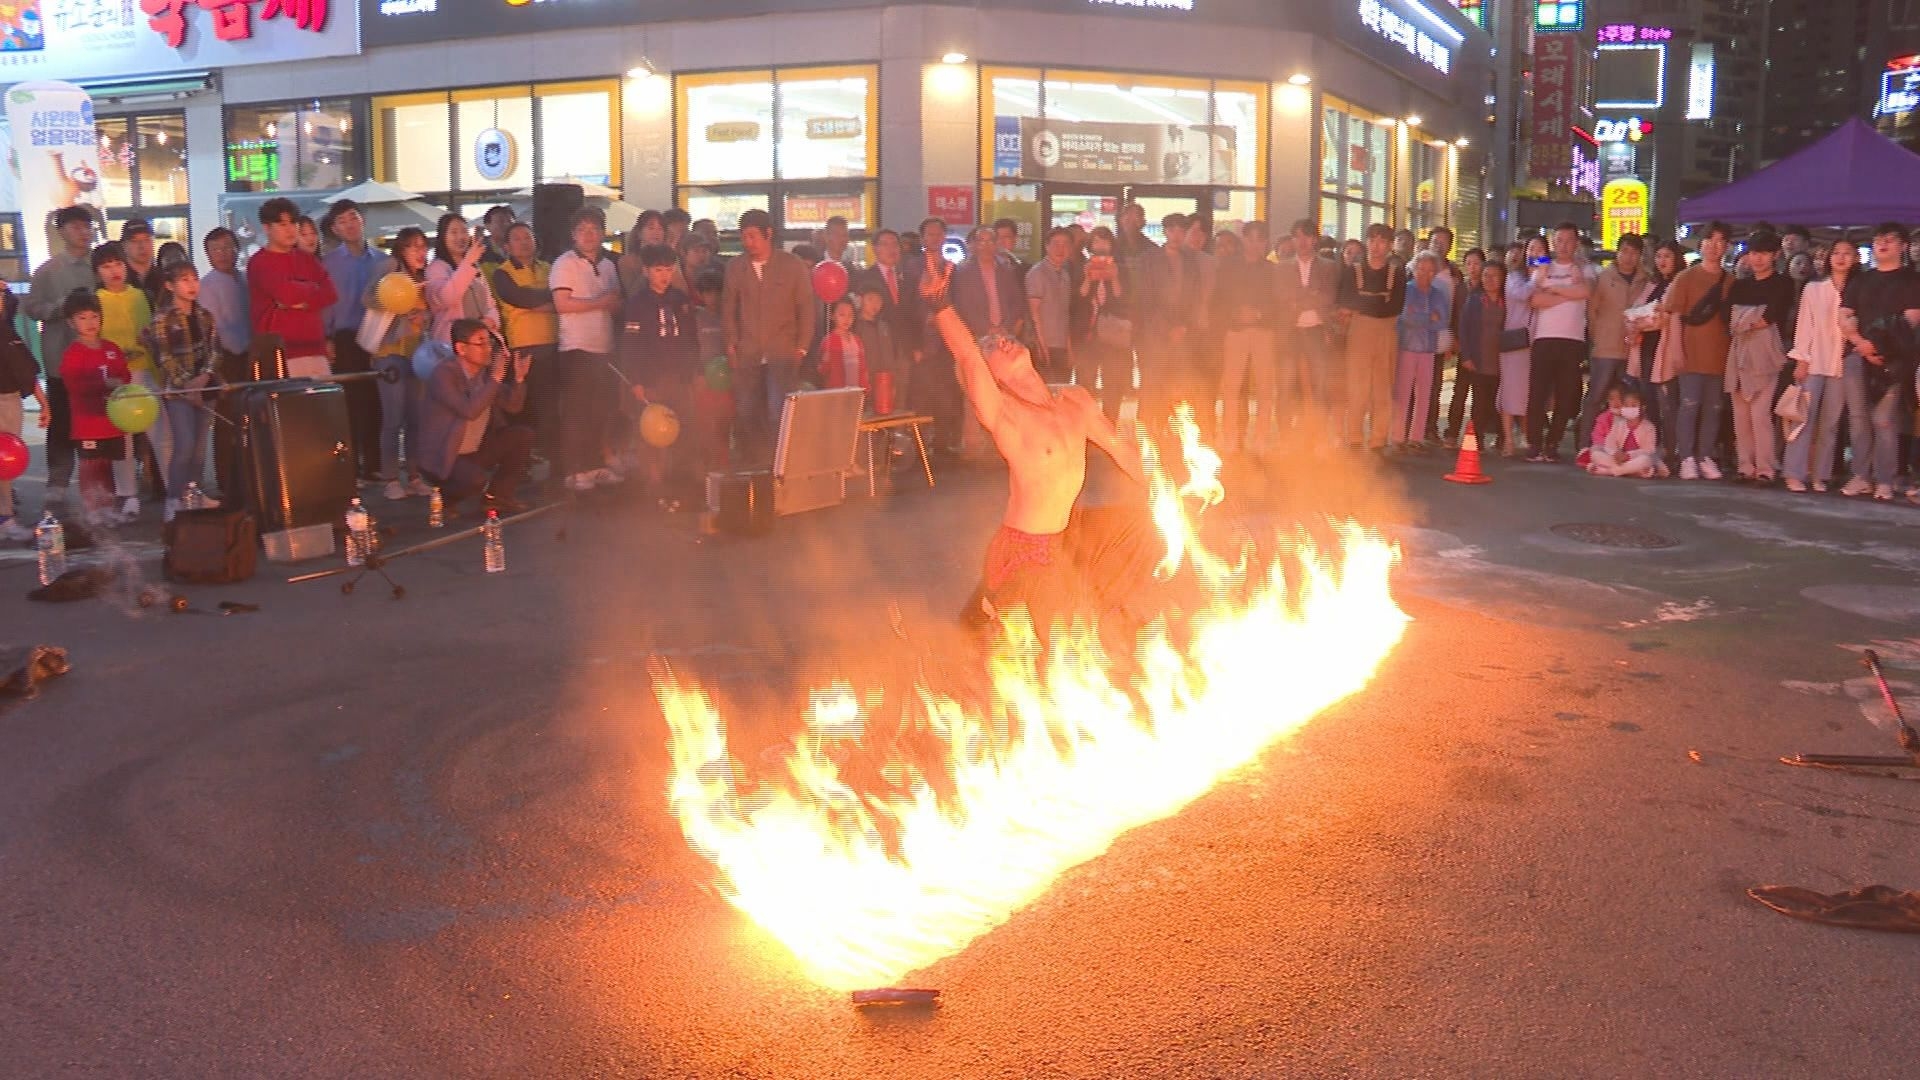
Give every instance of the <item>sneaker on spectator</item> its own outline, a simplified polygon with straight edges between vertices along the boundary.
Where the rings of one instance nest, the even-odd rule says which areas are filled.
[[[169,498],[164,501],[162,519],[164,523],[171,523],[174,519],[180,506],[180,499]]]
[[[1794,478],[1790,477],[1785,480],[1785,486],[1788,491],[1798,493],[1805,493],[1808,489],[1807,483]]]
[[[1700,480],[1699,464],[1697,459],[1690,457],[1682,460],[1679,471],[1679,477],[1683,480]]]
[[[1894,497],[1894,487],[1890,484],[1879,484],[1874,487],[1873,494],[1873,498],[1877,501],[1892,501]]]
[[[119,504],[118,513],[124,520],[131,520],[137,518],[141,511],[141,503],[138,496],[128,496]]]
[[[1816,493],[1827,493],[1829,489],[1827,482],[1815,480],[1811,486],[1811,490]]]
[[[406,490],[412,495],[420,497],[430,497],[434,488],[419,476],[414,476],[406,483]]]
[[[388,501],[401,501],[410,497],[410,493],[406,485],[397,479],[385,482],[383,494]]]
[[[35,536],[32,530],[22,525],[19,521],[12,517],[0,518],[0,540],[12,542],[23,542],[32,540]]]
[[[1710,457],[1702,457],[1697,460],[1701,478],[1715,481],[1723,479],[1722,471],[1715,460]]]
[[[1852,478],[1841,488],[1841,495],[1852,497],[1868,493],[1873,490],[1871,483],[1857,476]]]

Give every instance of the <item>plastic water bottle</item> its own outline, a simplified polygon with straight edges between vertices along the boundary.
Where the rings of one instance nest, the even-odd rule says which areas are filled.
[[[346,535],[345,540],[346,565],[356,567],[364,565],[369,549],[368,538],[371,530],[368,512],[358,497],[353,498],[345,516]]]
[[[432,529],[439,529],[444,527],[444,502],[441,488],[436,485],[430,489],[428,508],[428,527]]]
[[[200,510],[207,509],[209,501],[197,482],[189,482],[181,497],[180,504],[180,509],[187,510]]]
[[[503,532],[496,509],[489,508],[482,529],[484,544],[484,558],[485,572],[490,574],[504,572],[506,567]]]
[[[34,529],[38,560],[38,575],[40,585],[47,586],[66,572],[66,549],[63,525],[47,510]]]

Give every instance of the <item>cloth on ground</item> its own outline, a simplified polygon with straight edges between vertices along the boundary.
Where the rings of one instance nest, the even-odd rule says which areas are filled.
[[[1875,885],[1840,893],[1824,894],[1802,887],[1768,885],[1748,889],[1748,896],[1772,909],[1790,917],[1836,926],[1897,932],[1920,933],[1920,892],[1902,891],[1883,885]]]
[[[66,649],[45,645],[28,647],[0,649],[0,708],[4,708],[5,699],[30,700],[37,697],[42,682],[66,674],[71,669]]]

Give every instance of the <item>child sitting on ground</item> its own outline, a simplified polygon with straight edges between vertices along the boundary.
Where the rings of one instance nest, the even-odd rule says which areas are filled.
[[[100,299],[92,290],[76,290],[66,301],[64,313],[76,338],[63,355],[60,366],[61,377],[69,398],[69,433],[79,458],[78,481],[88,525],[120,525],[131,517],[114,511],[114,463],[123,459],[127,437],[112,423],[107,411],[109,393],[132,380],[125,354],[118,345],[102,337],[102,313]]]
[[[1596,421],[1587,467],[1591,474],[1605,476],[1650,477],[1657,475],[1660,469],[1657,451],[1657,434],[1654,424],[1644,416],[1643,402],[1638,391],[1616,389],[1609,393],[1609,408]]]

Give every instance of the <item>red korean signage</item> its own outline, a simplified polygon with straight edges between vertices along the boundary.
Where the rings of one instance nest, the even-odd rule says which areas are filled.
[[[975,187],[968,185],[946,185],[928,187],[928,216],[939,218],[951,226],[964,226],[973,224],[975,220]]]
[[[256,16],[261,19],[283,18],[292,21],[301,29],[315,33],[324,32],[328,19],[328,0],[140,0],[140,8],[148,18],[149,26],[165,38],[169,47],[179,49],[186,45],[188,30],[188,12],[196,7],[210,14],[213,34],[217,39],[230,42],[251,40],[254,34],[253,21]]]
[[[1570,135],[1575,115],[1576,89],[1576,35],[1564,33],[1542,33],[1535,36],[1535,54],[1532,72],[1532,116],[1529,132],[1530,144],[1529,173],[1534,179],[1555,180],[1565,177],[1570,167],[1571,151]]]

